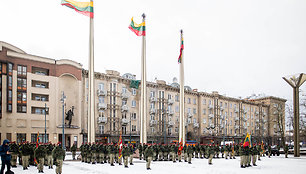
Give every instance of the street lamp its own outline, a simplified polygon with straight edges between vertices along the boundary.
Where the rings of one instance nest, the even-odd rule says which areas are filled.
[[[60,101],[62,102],[62,146],[64,150],[66,150],[65,145],[65,134],[64,132],[65,124],[64,122],[65,116],[64,117],[65,113],[64,109],[65,107],[65,102],[66,96],[64,95],[64,91],[62,91],[62,96]]]
[[[48,109],[46,103],[45,104],[45,143],[47,143],[47,134],[46,121],[46,112],[48,112]]]
[[[299,140],[300,142],[299,135],[299,88],[306,80],[306,74],[302,73],[300,73],[300,74],[282,78],[293,88],[293,92],[294,118],[294,157],[299,157],[300,155]]]

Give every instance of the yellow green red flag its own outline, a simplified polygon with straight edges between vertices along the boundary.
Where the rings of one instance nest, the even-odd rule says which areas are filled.
[[[61,5],[63,5],[73,9],[77,12],[87,16],[91,18],[93,18],[93,3],[92,1],[88,2],[80,2],[72,0],[62,0],[61,3]]]

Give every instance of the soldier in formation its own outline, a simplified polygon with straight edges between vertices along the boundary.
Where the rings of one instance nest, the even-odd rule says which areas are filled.
[[[34,151],[34,159],[36,159],[38,164],[37,165],[38,173],[45,173],[43,172],[44,164],[44,159],[46,155],[46,150],[44,146],[43,145],[39,145]]]
[[[62,173],[62,169],[63,161],[65,158],[65,151],[62,146],[61,143],[57,143],[59,144],[53,149],[52,154],[53,158],[56,159],[56,174],[60,174]]]
[[[72,158],[73,160],[77,160],[75,159],[77,147],[75,143],[74,143],[72,147],[71,146]]]

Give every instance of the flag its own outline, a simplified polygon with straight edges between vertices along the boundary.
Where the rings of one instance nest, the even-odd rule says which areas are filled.
[[[250,148],[252,146],[251,139],[251,138],[250,134],[247,133],[246,137],[243,144],[243,147],[249,146]]]
[[[72,0],[62,0],[61,5],[64,5],[75,10],[77,12],[87,16],[91,18],[93,18],[93,3],[92,1],[88,2],[79,2]]]
[[[37,134],[36,144],[36,148],[38,148],[39,140],[39,131]],[[38,164],[38,163],[35,157],[34,160],[34,161],[37,166]]]
[[[143,22],[140,24],[138,24],[134,23],[133,18],[131,19],[131,23],[129,27],[128,28],[132,31],[138,36],[143,36],[147,35],[145,33],[145,22]]]
[[[178,156],[179,154],[180,156],[183,149],[183,140],[182,138],[179,144],[178,152]]]
[[[121,154],[123,148],[122,139],[122,137],[120,133],[119,143],[118,141],[119,149],[119,160],[122,156],[122,152]]]
[[[180,51],[180,54],[178,59],[178,63],[181,63],[182,57],[182,53],[184,49],[184,40],[182,36]]]
[[[140,81],[138,80],[131,80],[130,83],[130,88],[133,88],[138,89],[139,87]]]

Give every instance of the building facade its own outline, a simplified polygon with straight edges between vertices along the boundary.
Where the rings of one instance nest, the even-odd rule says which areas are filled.
[[[62,132],[64,126],[66,146],[70,146],[75,142],[79,145],[87,140],[88,71],[83,69],[81,64],[68,60],[57,60],[30,55],[18,48],[4,42],[0,42],[1,82],[1,107],[0,120],[1,140],[7,138],[13,141],[36,141],[37,133],[44,142],[45,121],[46,119],[47,140],[54,143],[62,140]],[[185,85],[185,129],[187,140],[193,140],[203,143],[214,141],[218,143],[222,141],[238,141],[244,138],[246,133],[250,133],[255,141],[259,142],[264,141],[272,144],[279,143],[279,138],[281,134],[281,127],[285,125],[284,117],[285,113],[285,99],[274,97],[268,97],[256,99],[238,99],[221,95],[216,92],[208,93],[200,92]],[[130,142],[134,143],[139,142],[140,126],[139,116],[140,108],[140,86],[130,85],[137,81],[135,75],[128,73],[121,75],[118,71],[108,70],[104,73],[95,72],[95,115],[96,141],[105,142],[117,142],[121,134],[125,143]],[[148,142],[161,143],[169,143],[178,140],[179,124],[179,85],[175,78],[171,85],[162,80],[157,80],[153,82],[147,82],[147,130]],[[71,126],[65,118],[67,111],[73,109],[73,114]],[[66,97],[63,110],[62,91]]]

